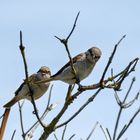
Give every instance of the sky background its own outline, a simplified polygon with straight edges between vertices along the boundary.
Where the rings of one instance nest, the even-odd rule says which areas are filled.
[[[26,56],[28,64],[29,73],[31,74],[37,71],[43,65],[50,67],[52,74],[56,73],[68,60],[67,54],[62,44],[57,39],[53,38],[55,34],[61,38],[65,38],[70,31],[78,11],[80,11],[80,15],[78,19],[76,28],[69,41],[69,48],[72,56],[84,51],[93,46],[98,46],[102,51],[102,56],[91,75],[80,83],[86,85],[98,82],[114,46],[123,35],[126,34],[126,38],[121,43],[116,54],[107,76],[110,76],[110,69],[113,68],[115,73],[116,73],[123,69],[130,61],[136,57],[140,57],[140,8],[140,0],[85,0],[71,0],[67,1],[63,0],[56,1],[52,0],[51,1],[43,0],[28,0],[20,1],[16,0],[10,1],[6,0],[4,1],[0,1],[0,59],[1,67],[0,71],[1,75],[0,113],[2,115],[4,110],[2,106],[10,99],[14,96],[14,92],[18,87],[24,78],[24,68],[22,58],[18,47],[19,45],[19,31],[22,30],[23,34],[23,42],[26,49]],[[104,127],[109,129],[111,134],[112,134],[118,110],[118,107],[115,101],[113,90],[104,89],[94,102],[90,104],[87,108],[70,123],[67,128],[66,138],[70,137],[72,134],[76,134],[75,140],[85,139],[96,122],[99,121]],[[44,122],[48,123],[59,111],[63,105],[68,85],[61,82],[53,82],[54,85],[52,95],[51,103],[58,103],[57,107],[47,116]],[[14,130],[16,129],[15,140],[22,140],[22,136],[19,117],[18,105],[16,104],[12,109],[10,115],[4,138],[4,140],[9,140]],[[131,82],[131,80],[135,75],[136,81],[129,99],[130,101],[139,90],[140,76],[140,64],[138,64],[135,72],[126,79],[122,87],[123,91],[118,94],[122,97],[126,93],[127,89]],[[85,91],[71,106],[59,122],[62,122],[71,116],[89,97],[95,93],[95,91]],[[30,102],[26,101],[23,108],[23,115],[26,132],[36,119],[36,117],[32,114],[33,108]],[[133,124],[123,137],[123,139],[128,138],[128,140],[138,140],[140,137],[139,128],[140,130],[140,115],[138,115]],[[138,100],[131,109],[123,112],[120,126],[123,127],[122,123],[126,123],[140,105],[140,100]],[[43,97],[36,101],[39,112],[40,115],[46,107],[48,96],[47,92]],[[98,127],[91,139],[94,140],[101,140],[105,139],[103,134]],[[33,140],[37,140],[43,131],[40,126],[36,131]],[[55,132],[60,139],[63,129],[60,129]],[[52,134],[48,140],[53,140],[54,138]]]

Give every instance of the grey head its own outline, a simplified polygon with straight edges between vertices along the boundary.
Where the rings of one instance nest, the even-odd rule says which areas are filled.
[[[102,54],[101,50],[99,48],[95,47],[91,47],[91,48],[87,50],[86,55],[87,58],[89,62],[93,63],[93,64],[97,62],[100,58]]]
[[[51,75],[51,72],[49,68],[45,66],[42,66],[37,73],[39,73],[39,72],[43,75],[47,75],[45,74]]]

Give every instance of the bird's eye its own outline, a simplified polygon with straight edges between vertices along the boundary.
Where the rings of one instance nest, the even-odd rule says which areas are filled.
[[[94,57],[95,59],[99,59],[100,57],[101,56],[97,56],[95,55]]]

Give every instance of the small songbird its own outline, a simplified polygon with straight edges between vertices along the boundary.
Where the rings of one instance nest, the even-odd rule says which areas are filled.
[[[101,53],[102,54],[100,49],[96,47],[93,47],[87,50],[87,51],[76,56],[72,59],[73,63],[73,66],[76,72],[76,77],[71,67],[70,62],[69,62],[60,69],[57,73],[53,75],[49,78],[45,80],[42,80],[38,82],[35,83],[38,84],[45,82],[48,82],[56,80],[59,80],[69,84],[70,85],[71,85],[77,82],[78,79],[79,81],[79,82],[87,77],[92,71],[96,63],[99,59],[101,57]]]
[[[50,78],[51,74],[50,69],[48,67],[44,66],[42,66],[36,74],[33,74],[29,77],[30,87],[32,91],[33,95],[33,97],[35,100],[41,97],[47,90],[50,84],[50,82],[46,82],[38,84],[33,84],[33,83],[38,81],[43,80]],[[25,81],[20,85],[20,86],[15,92],[15,97],[12,98],[9,102],[4,105],[5,108],[9,108],[15,104],[17,102],[22,99],[27,99],[31,101],[30,91],[28,87],[28,86]]]

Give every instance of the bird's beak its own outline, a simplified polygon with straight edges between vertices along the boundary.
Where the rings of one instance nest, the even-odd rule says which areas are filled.
[[[46,75],[46,73],[42,73],[42,75]]]

